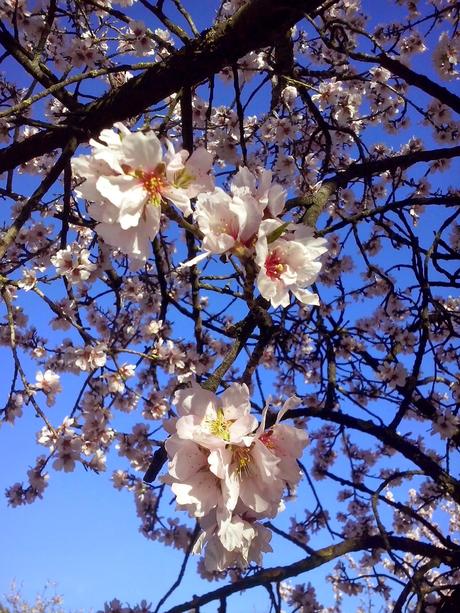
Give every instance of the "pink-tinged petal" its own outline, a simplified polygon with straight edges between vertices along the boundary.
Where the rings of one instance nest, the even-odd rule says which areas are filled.
[[[180,264],[177,268],[177,270],[182,270],[180,269],[188,268],[194,266],[205,259],[211,256],[211,253],[206,251],[187,261]]]
[[[119,130],[120,134],[121,135],[116,135],[119,141],[120,141],[120,139],[127,135],[131,133],[128,127],[126,126],[121,122],[116,122],[113,127]],[[104,134],[105,130],[102,130],[100,137]],[[112,132],[112,130],[109,131]]]
[[[218,532],[218,536],[224,548],[228,551],[232,551],[235,549],[240,548],[243,540],[244,527],[244,522],[235,518],[232,520],[220,525]]]
[[[279,472],[278,465],[280,460],[273,454],[259,441],[255,440],[251,449],[250,462],[245,470],[240,472],[240,497],[241,501],[256,513],[275,514],[284,488],[284,483],[279,477]]]
[[[219,572],[233,565],[233,553],[227,552],[216,535],[209,540],[207,542],[204,563],[205,567],[208,572]]]
[[[256,439],[252,452],[252,457],[259,471],[261,478],[266,481],[272,480],[276,477],[278,472],[277,467],[280,459],[274,454],[263,444]]]
[[[285,401],[282,408],[278,413],[276,419],[276,423],[279,423],[287,411],[295,409],[302,404],[302,399],[294,395]]]
[[[91,203],[87,205],[88,212],[96,221],[110,223],[116,223],[118,219],[119,209],[114,205],[101,197],[100,201]]]
[[[137,132],[123,135],[122,142],[123,163],[134,169],[139,169],[147,171],[154,170],[162,160],[162,154],[161,143],[153,131],[147,133]]]
[[[203,548],[206,542],[207,536],[205,532],[201,532],[199,536],[195,542],[192,549],[192,554],[197,555],[201,554]]]
[[[263,214],[262,210],[257,201],[253,196],[247,194],[240,197],[235,196],[229,207],[238,218],[239,222],[239,229],[238,238],[243,243],[247,243],[258,231],[262,220]]]
[[[256,433],[255,434],[257,438],[261,436],[265,430],[266,419],[269,408],[269,404],[266,404],[262,412],[262,418],[259,426]]]
[[[165,441],[165,447],[169,457],[171,458],[168,465],[169,473],[171,476],[185,483],[193,475],[206,466],[207,460],[205,455],[193,441],[178,440],[174,435]]]
[[[191,477],[188,483],[173,483],[171,488],[176,497],[176,502],[180,505],[193,505],[195,510],[194,513],[196,517],[202,517],[211,511],[216,505],[219,498],[219,488],[218,481],[214,475],[208,471],[202,470]]]
[[[140,182],[134,177],[123,175],[117,176],[101,176],[97,181],[96,187],[100,193],[119,209],[119,222],[122,228],[125,229],[137,225],[148,197],[147,193]]]
[[[208,179],[208,174],[210,171],[212,166],[214,155],[202,147],[198,147],[185,162],[185,166],[190,173],[194,176],[197,183]]]
[[[182,152],[177,153],[173,144],[168,138],[163,138],[163,142],[166,148],[166,152],[164,161],[168,166],[175,157],[177,154],[182,160],[182,154],[184,153],[186,158],[187,152],[184,150],[180,151]]]
[[[270,189],[268,193],[268,210],[275,218],[281,215],[284,209],[286,200],[286,191],[278,184],[274,184]]]
[[[278,279],[271,279],[261,271],[257,278],[257,285],[260,292],[263,297],[271,301],[272,306],[276,307],[280,305],[285,306],[289,306],[289,293],[287,287]]]
[[[295,284],[298,278],[297,272],[296,270],[291,268],[290,266],[285,264],[285,268],[284,272],[279,275],[279,279],[287,286],[289,286]]]
[[[176,433],[176,427],[177,419],[179,418],[172,417],[174,418],[164,419],[162,423],[164,429],[167,433],[172,435]]]
[[[220,188],[216,188],[214,192],[209,194],[200,194],[198,197],[194,218],[200,229],[204,233],[203,248],[214,253],[222,253],[233,247],[237,239],[240,228],[238,217],[231,209],[231,200],[227,194]]]
[[[250,402],[250,395],[249,390],[246,384],[232,383],[219,397],[224,412],[225,418],[229,420],[234,420],[249,412],[251,407]]]
[[[271,303],[274,308],[277,308],[278,306],[282,306],[283,308],[288,307],[290,303],[289,293],[286,289],[286,291],[280,291],[282,290],[276,292],[278,293],[271,299]]]
[[[221,487],[223,503],[223,507],[229,511],[232,512],[235,508],[238,502],[240,491],[240,480],[236,472],[227,470],[225,477],[221,483]]]
[[[72,170],[75,175],[85,179],[75,190],[77,196],[92,201],[97,202],[104,199],[96,187],[97,179],[103,175],[114,175],[114,173],[108,164],[104,161],[95,160],[93,156],[81,156],[72,160]]]
[[[168,151],[164,161],[165,161],[166,165],[166,176],[167,180],[171,183],[175,181],[175,176],[179,173],[184,170],[185,166],[185,160],[188,154],[186,150],[182,150],[178,152],[175,152],[174,147],[170,141],[166,139],[165,143],[167,147]]]
[[[320,262],[314,261],[310,261],[304,264],[297,272],[297,283],[301,288],[303,287],[312,285],[315,281],[320,271],[322,266]]]
[[[177,412],[179,416],[193,414],[203,418],[207,411],[212,410],[216,411],[216,397],[213,393],[203,389],[198,384],[194,382],[191,387],[179,390],[174,395],[173,403],[177,405]]]
[[[239,418],[229,427],[230,439],[231,443],[240,443],[248,434],[252,432],[257,428],[258,424],[257,420],[254,416],[248,415]]]
[[[231,188],[238,187],[240,191],[237,193],[245,193],[241,189],[250,194],[254,194],[256,190],[256,179],[254,175],[247,167],[243,166],[238,171],[232,179],[231,182]]]
[[[298,459],[302,456],[304,449],[308,442],[308,438],[305,431],[295,427],[279,423],[272,427],[271,443],[273,444],[273,453],[280,458],[287,457]]]
[[[240,492],[239,494],[240,498],[244,504],[257,513],[266,513],[273,503],[272,498],[272,494],[267,487],[262,485],[255,480],[243,479],[240,485]],[[280,490],[278,500],[281,496],[282,490]],[[277,479],[275,483],[280,482]]]
[[[309,291],[310,290],[303,289],[291,288],[292,292],[299,301],[306,305],[319,306],[320,304],[318,295]]]
[[[259,238],[265,238],[276,230],[283,225],[283,221],[276,219],[266,219],[261,222],[258,234]]]
[[[210,433],[204,428],[197,428],[193,434],[193,440],[203,447],[209,450],[217,450],[225,447],[227,443],[227,440],[223,438]]]
[[[224,447],[220,447],[211,451],[207,459],[209,466],[210,471],[214,474],[220,479],[224,479],[228,473],[228,468],[230,464],[232,459],[232,452]]]
[[[277,279],[273,279],[273,280],[266,275],[265,271],[261,268],[258,275],[257,280],[257,286],[262,296],[268,300],[270,300],[276,293],[276,286],[281,282]]]
[[[112,129],[103,129],[100,133],[97,140],[91,138],[88,144],[97,150],[107,148],[114,149],[118,149],[120,146],[120,135]],[[115,128],[119,128],[119,123],[114,125]],[[123,126],[123,130],[126,130],[125,126]]]
[[[108,223],[101,223],[96,226],[97,234],[109,245],[118,248],[124,253],[141,260],[148,258],[150,254],[150,241],[148,235],[137,228],[130,228],[124,231],[118,224]]]
[[[217,236],[214,234],[209,235],[205,235],[203,242],[203,248],[210,252],[219,254],[228,251],[233,248],[235,244],[235,239],[231,236],[223,233]]]
[[[143,219],[140,225],[145,231],[149,237],[149,238],[153,240],[159,231],[161,219],[161,208],[158,206],[152,205],[148,205],[144,208]]]
[[[201,417],[191,414],[182,416],[177,420],[176,424],[176,428],[177,436],[182,439],[186,440],[193,439],[196,434],[196,429],[200,426],[201,422]]]
[[[251,544],[248,556],[249,560],[258,564],[262,564],[262,552],[272,552],[273,550],[269,543],[272,537],[272,533],[270,529],[258,523],[253,526],[257,527],[255,536],[251,543]]]
[[[186,190],[180,189],[182,188],[177,188],[171,185],[166,185],[161,191],[162,196],[170,201],[179,208],[184,215],[188,216],[192,214],[192,210],[189,196],[187,195]]]

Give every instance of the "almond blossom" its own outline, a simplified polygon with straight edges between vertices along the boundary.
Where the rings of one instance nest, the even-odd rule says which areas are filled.
[[[191,440],[185,441],[176,436],[172,436],[166,441],[165,446],[169,459],[169,475],[163,477],[162,481],[171,485],[171,489],[176,497],[176,503],[195,517],[202,517],[206,515],[217,506],[223,506],[223,502],[219,480],[210,472],[207,457],[207,453]]]
[[[271,302],[273,307],[281,306],[285,307],[289,305],[289,291],[303,304],[319,305],[318,296],[307,289],[316,279],[321,269],[321,262],[317,260],[327,251],[326,245],[327,241],[322,238],[314,238],[312,230],[308,226],[290,224],[286,233],[272,241],[273,234],[282,230],[283,223],[279,220],[269,219],[262,222],[259,233],[259,238],[256,244],[256,256],[255,260],[260,269],[257,279],[257,285],[262,296]]]
[[[202,243],[205,252],[182,266],[190,266],[197,263],[211,254],[221,254],[231,251],[237,254],[245,254],[253,248],[259,228],[264,216],[276,216],[281,214],[284,208],[286,199],[286,193],[282,186],[272,182],[272,172],[264,169],[257,176],[246,167],[241,167],[230,182],[230,195],[218,187],[211,193],[206,193],[198,195],[194,219],[204,236]]]
[[[85,346],[87,347],[75,351],[76,358],[75,360],[75,364],[81,371],[90,371],[104,366],[106,362],[107,358],[106,352],[107,350],[106,346],[102,344],[99,344],[95,346]]]
[[[286,191],[279,183],[273,182],[273,173],[269,170],[263,169],[256,175],[245,166],[240,168],[230,183],[230,190],[234,196],[240,196],[249,195],[256,199],[265,215],[268,213],[274,217],[279,216],[283,211],[286,200]]]
[[[49,369],[44,372],[40,371],[36,372],[36,383],[35,385],[36,389],[42,390],[46,394],[47,398],[47,405],[52,406],[55,401],[55,395],[63,390],[60,383],[60,375]]]
[[[241,385],[234,383],[218,397],[195,384],[189,389],[179,391],[175,397],[179,410],[190,410],[189,414],[184,414],[175,422],[178,438],[193,440],[201,446],[212,451],[216,449],[221,449],[228,445],[240,444],[257,426],[257,419],[249,414],[250,409],[249,390],[245,384]]]
[[[204,235],[203,246],[207,253],[197,257],[205,257],[211,253],[224,253],[239,246],[247,246],[257,232],[263,217],[261,207],[255,198],[250,193],[243,193],[239,195],[230,196],[220,188],[216,188],[214,192],[198,196],[194,218]]]
[[[121,123],[115,123],[118,133],[113,130],[102,130],[98,140],[89,140],[93,150],[90,155],[80,156],[72,161],[73,172],[84,180],[76,190],[77,195],[90,201],[88,209],[93,218],[98,221],[97,232],[108,244],[120,248],[123,252],[140,259],[146,259],[149,254],[149,243],[159,231],[162,201],[168,200],[174,204],[187,216],[192,212],[190,200],[200,192],[213,189],[213,181],[209,174],[212,162],[212,155],[202,148],[196,149],[189,158],[185,149],[176,153],[171,143],[167,143],[167,152],[164,157],[161,143],[154,132],[131,132]]]
[[[59,250],[55,255],[50,258],[51,263],[55,266],[58,274],[64,276],[73,284],[79,283],[83,281],[87,281],[90,277],[92,272],[97,269],[97,265],[93,264],[89,259],[89,251],[86,249],[80,249],[75,242],[73,245],[69,245],[64,249]]]
[[[259,560],[262,551],[270,550],[268,544],[270,531],[255,523],[257,519],[273,517],[283,508],[282,496],[286,486],[292,494],[301,476],[297,463],[307,442],[306,434],[299,429],[279,423],[287,411],[299,405],[300,399],[293,397],[286,401],[271,428],[266,429],[265,424],[268,405],[265,410],[260,424],[250,413],[249,391],[246,385],[233,383],[219,396],[193,383],[191,387],[177,391],[173,399],[179,416],[165,421],[164,426],[171,435],[164,444],[169,458],[168,474],[162,478],[163,482],[170,484],[178,506],[200,520],[203,532],[195,546],[196,553],[206,545],[205,563],[207,570],[220,570],[235,564],[243,568],[251,561]]]
[[[431,430],[433,434],[437,433],[444,439],[449,439],[455,436],[460,430],[460,420],[458,416],[454,415],[450,409],[448,409],[442,414],[437,416],[432,426]]]
[[[223,526],[219,526],[212,514],[201,522],[203,529],[192,550],[196,554],[205,550],[204,565],[209,572],[221,571],[233,566],[245,569],[252,561],[260,565],[262,561],[262,553],[273,551],[270,545],[271,531],[260,523],[252,521],[248,521],[241,516],[235,515]]]

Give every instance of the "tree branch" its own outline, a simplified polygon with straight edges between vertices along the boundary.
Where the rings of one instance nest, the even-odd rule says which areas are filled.
[[[310,556],[287,566],[280,566],[267,569],[223,587],[217,589],[200,596],[196,596],[191,600],[169,609],[166,613],[182,613],[201,606],[205,604],[228,596],[234,593],[268,583],[281,581],[319,567],[332,560],[352,552],[370,549],[385,549],[385,543],[383,537],[379,535],[368,535],[349,539],[338,544],[320,549]],[[430,544],[403,537],[388,536],[387,539],[393,550],[407,552],[429,558],[434,558],[449,566],[454,567],[460,565],[460,552],[454,552],[434,546]]]
[[[0,150],[0,173],[24,163],[38,155],[42,155],[63,146],[72,134],[81,143],[99,134],[102,129],[110,127],[115,123],[144,112],[150,106],[156,104],[186,86],[193,86],[230,65],[249,52],[270,45],[275,34],[282,28],[286,30],[291,27],[306,14],[312,15],[322,5],[322,0],[283,0],[275,3],[270,0],[253,0],[241,8],[233,17],[218,24],[139,76],[133,78],[120,87],[81,109],[78,113],[71,113],[66,119],[69,123],[60,130],[42,132]]]

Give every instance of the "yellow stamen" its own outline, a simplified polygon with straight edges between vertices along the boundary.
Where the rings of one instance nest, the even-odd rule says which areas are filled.
[[[217,415],[214,420],[210,420],[209,425],[209,429],[212,434],[226,441],[230,441],[230,437],[229,428],[231,422],[225,419],[223,409],[219,408],[217,411]]]
[[[146,171],[139,169],[135,169],[128,173],[137,178],[141,182],[143,187],[149,196],[148,200],[149,204],[156,206],[160,206],[163,198],[162,190],[166,184],[165,174],[165,167],[163,163],[157,166],[154,171]]]
[[[248,473],[249,469],[252,459],[250,453],[250,447],[232,446],[232,455],[233,461],[236,465],[235,469],[239,477],[244,473]]]

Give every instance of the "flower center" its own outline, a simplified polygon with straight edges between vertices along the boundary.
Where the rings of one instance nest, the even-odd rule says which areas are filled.
[[[142,169],[136,169],[126,164],[122,165],[123,172],[128,175],[135,177],[140,183],[148,195],[148,203],[156,206],[160,206],[163,198],[162,192],[167,185],[165,174],[165,164],[159,163],[154,170],[146,171]]]
[[[265,261],[265,268],[267,276],[272,279],[279,279],[281,274],[285,271],[286,265],[282,261],[280,255],[276,251],[272,251],[267,257]]]
[[[232,458],[235,465],[235,469],[239,477],[244,473],[248,473],[250,465],[252,461],[250,450],[252,448],[248,447],[232,446]]]
[[[165,184],[164,177],[159,174],[156,169],[153,171],[146,172],[139,170],[135,171],[135,176],[140,179],[143,187],[147,193],[149,198],[149,203],[160,207],[162,199],[162,190]]]
[[[230,441],[230,434],[229,430],[230,422],[225,419],[223,409],[217,409],[217,414],[215,419],[209,421],[209,430],[213,435],[226,441]]]

